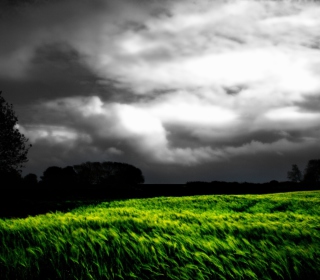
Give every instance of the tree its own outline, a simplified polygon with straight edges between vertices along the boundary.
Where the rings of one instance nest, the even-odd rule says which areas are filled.
[[[0,92],[0,173],[11,173],[16,171],[20,173],[21,172],[20,168],[25,167],[22,165],[28,161],[27,154],[29,150],[32,145],[27,145],[28,139],[22,134],[20,132],[17,127],[18,120],[14,112],[12,104],[8,104],[5,100],[1,95],[2,92]]]
[[[63,188],[67,187],[69,189],[77,187],[77,186],[79,182],[78,178],[78,174],[77,174],[72,166],[68,166],[63,168],[55,166],[50,166],[52,167],[48,167],[43,173],[43,176],[41,176],[41,180],[40,184],[46,186],[56,188]]]
[[[6,171],[0,171],[0,186],[3,187],[12,186],[16,187],[21,186],[22,180],[21,174],[19,171],[12,169],[14,170]]]
[[[124,163],[112,162],[103,162],[102,165],[104,171],[105,169],[107,176],[106,175],[102,183],[107,184],[140,184],[144,183],[144,177],[140,169],[136,167],[129,164]]]
[[[297,165],[295,164],[293,164],[292,167],[291,172],[290,170],[287,174],[287,177],[290,181],[295,182],[301,182],[302,178],[302,174]]]
[[[78,181],[86,185],[104,185],[115,184],[121,185],[128,184],[134,185],[144,183],[144,178],[140,169],[129,164],[124,163],[112,162],[102,162],[104,163],[96,162],[87,162],[79,165],[75,165],[74,169],[78,175]]]
[[[77,174],[72,166],[67,166],[62,169],[61,177],[61,181],[62,181],[64,186],[66,186],[70,188],[75,187],[77,187],[78,181],[78,179]]]
[[[49,167],[43,172],[43,176],[39,177],[41,178],[42,185],[43,184],[46,186],[51,186],[56,187],[60,185],[62,173],[62,167],[52,166],[50,167]]]
[[[77,175],[80,184],[85,185],[99,185],[105,175],[99,162],[86,162],[79,165],[77,165],[73,166],[74,169]]]
[[[36,187],[38,183],[38,179],[36,174],[31,173],[27,174],[23,179],[23,182],[24,186],[29,188],[34,187]]]
[[[309,161],[306,168],[305,167],[304,178],[304,182],[311,183],[319,183],[320,181],[320,159],[315,160],[314,158],[313,160],[309,160]]]

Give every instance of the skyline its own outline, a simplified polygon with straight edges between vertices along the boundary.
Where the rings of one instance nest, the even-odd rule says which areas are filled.
[[[320,3],[312,1],[139,1],[84,1],[46,1],[42,4],[31,4],[27,1],[17,1],[16,6],[4,5],[0,14],[0,34],[4,43],[0,44],[0,88],[5,99],[13,105],[19,120],[19,128],[33,146],[28,153],[29,160],[23,174],[34,173],[40,176],[47,167],[73,165],[88,161],[112,161],[129,163],[141,169],[147,183],[184,183],[188,181],[213,181],[266,182],[272,180],[284,181],[292,164],[296,164],[303,170],[309,159],[320,158],[320,17]]]

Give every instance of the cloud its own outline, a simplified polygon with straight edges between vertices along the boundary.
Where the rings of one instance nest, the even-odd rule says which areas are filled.
[[[310,112],[320,112],[320,94],[311,94],[309,95],[305,95],[303,100],[298,102],[296,102],[296,106],[300,108],[300,110]]]
[[[29,67],[34,67],[34,57],[46,46],[69,46],[63,52],[74,52],[78,61],[99,77],[101,85],[113,79],[119,82],[117,87],[128,88],[135,94],[152,94],[153,91],[173,88],[208,87],[216,86],[231,87],[246,85],[250,87],[273,85],[273,91],[284,92],[292,91],[302,93],[320,89],[318,74],[311,68],[320,63],[319,52],[314,47],[319,40],[320,21],[316,12],[320,10],[318,4],[291,3],[263,1],[262,2],[246,1],[216,2],[200,1],[196,5],[191,2],[175,2],[163,4],[159,13],[159,4],[154,3],[141,6],[131,1],[93,1],[94,3],[83,1],[75,6],[73,0],[41,7],[38,11],[26,12],[19,20],[19,25],[14,20],[11,24],[12,32],[4,38],[9,41],[1,50],[3,54],[0,58],[3,69],[2,74],[6,77],[26,79],[35,77]],[[55,59],[55,65],[60,61]]]
[[[36,6],[17,7],[18,12],[13,19],[2,13],[0,31],[4,43],[0,45],[0,81],[17,105],[21,121],[20,128],[32,141],[42,148],[49,146],[67,160],[66,154],[71,155],[72,160],[105,157],[126,161],[135,159],[145,165],[199,166],[212,163],[221,164],[244,156],[262,158],[268,153],[287,156],[297,151],[312,150],[319,138],[320,54],[320,6],[318,2],[280,1],[174,1],[80,1],[68,0]],[[40,147],[35,158],[40,159]]]
[[[115,38],[116,52],[109,56],[102,56],[94,61],[93,67],[101,77],[110,75],[116,77],[136,93],[150,94],[153,90],[169,88],[185,88],[197,86],[211,86],[215,85],[234,86],[240,83],[254,85],[266,83],[272,83],[277,91],[302,91],[306,92],[319,88],[318,76],[312,71],[311,67],[319,62],[318,52],[306,46],[306,42],[316,40],[320,22],[314,10],[319,10],[318,6],[302,6],[297,3],[287,4],[273,4],[268,1],[264,2],[243,1],[213,4],[204,1],[197,4],[202,7],[201,12],[192,5],[178,4],[171,7],[170,16],[148,18],[144,23],[144,28],[138,31],[131,31],[124,32]],[[284,11],[284,15],[277,12],[279,5]]]
[[[92,141],[89,135],[76,133],[78,131],[73,131],[66,127],[62,126],[40,125],[36,125],[24,126],[18,125],[19,129],[21,133],[25,134],[32,143],[37,144],[38,141],[47,141],[50,145],[61,144],[65,146],[74,146],[75,143],[79,141],[84,142],[88,144]]]
[[[216,115],[217,121],[205,110],[206,99],[201,103],[195,98],[192,103],[187,99],[183,103],[181,92],[176,95],[172,95],[160,98],[160,102],[153,101],[149,104],[134,104],[104,103],[99,97],[77,98],[65,98],[40,104],[54,115],[68,114],[63,117],[68,119],[69,127],[57,127],[52,125],[33,127],[24,126],[24,132],[32,141],[45,140],[54,143],[77,143],[77,145],[91,145],[101,149],[105,149],[116,155],[123,155],[132,150],[139,156],[152,163],[166,163],[182,165],[193,165],[201,163],[223,161],[242,154],[263,153],[274,150],[280,153],[286,151],[293,151],[301,146],[309,145],[314,139],[307,142],[305,138],[298,142],[292,142],[289,131],[297,126],[302,121],[310,122],[310,116],[293,111],[282,109],[283,114],[269,112],[269,118],[276,115],[276,121],[284,120],[283,124],[277,127],[278,134],[270,141],[265,143],[254,140],[239,143],[239,139],[245,135],[259,132],[260,128],[247,126],[248,122],[237,121],[236,115],[223,115],[220,111],[214,112],[214,107],[210,107]],[[183,127],[186,135],[197,141],[193,147],[180,145],[180,137],[175,135],[177,129],[170,130],[170,125],[177,125]],[[188,103],[194,105],[185,111],[180,109],[169,111],[170,106],[180,106]],[[99,138],[105,143],[121,143],[119,147],[99,145]],[[188,116],[184,117],[183,113],[191,115],[198,114],[197,118],[188,120]],[[296,117],[293,127],[288,127],[287,122]],[[318,124],[319,113],[311,116]],[[203,135],[199,130],[199,126],[203,127]],[[182,112],[181,119],[176,117]],[[169,108],[163,104],[170,104]],[[235,126],[240,126],[237,131]],[[215,144],[216,140],[221,144]],[[199,109],[204,107],[203,112]],[[172,98],[168,102],[167,98]]]
[[[202,159],[208,159],[209,155],[206,152],[208,148],[186,149],[178,148],[171,149],[166,136],[166,132],[160,120],[154,117],[148,112],[131,105],[119,104],[105,104],[97,97],[92,97],[88,98],[68,98],[47,102],[39,106],[43,107],[55,114],[59,115],[59,112],[66,112],[70,123],[70,127],[59,128],[51,125],[34,127],[25,126],[23,131],[30,140],[34,142],[45,139],[50,142],[59,143],[62,141],[68,142],[77,141],[77,146],[81,145],[78,140],[82,138],[84,146],[90,144],[95,145],[94,141],[100,138],[104,139],[108,141],[121,142],[124,147],[123,151],[115,147],[110,147],[106,149],[113,154],[123,154],[129,149],[134,149],[139,154],[148,158],[148,161],[167,163],[191,164],[196,163]],[[73,133],[69,128],[77,128]]]
[[[295,151],[299,151],[303,146],[301,143],[297,143],[291,142],[286,139],[281,139],[271,143],[264,143],[257,141],[251,141],[250,143],[246,143],[241,146],[237,147],[226,147],[226,153],[230,154],[230,156],[236,156],[252,154],[267,153],[279,154],[282,155],[283,153]],[[317,143],[317,139],[308,139],[307,136],[304,140],[304,144],[313,146]]]
[[[301,124],[308,125],[312,127],[317,125],[319,124],[320,116],[320,112],[307,112],[299,111],[299,107],[291,106],[293,107],[289,107],[276,109],[271,110],[265,115],[267,119],[269,119],[273,121],[282,122],[286,123],[288,125],[297,126],[301,126]]]
[[[21,16],[19,24],[10,21],[12,32],[5,37],[9,42],[2,49],[1,65],[12,70],[2,72],[17,78],[28,77],[28,66],[35,52],[44,45],[63,43],[69,45],[79,53],[83,62],[103,80],[111,77],[121,82],[123,87],[129,87],[133,92],[146,94],[153,90],[171,87],[208,86],[216,85],[233,86],[238,83],[261,83],[266,81],[276,83],[279,90],[309,90],[319,86],[317,76],[312,74],[311,66],[319,62],[318,52],[313,48],[319,41],[318,31],[320,23],[317,13],[320,5],[294,2],[290,3],[263,1],[233,1],[226,3],[219,1],[215,3],[204,1],[198,3],[174,1],[170,4],[166,1],[159,13],[159,6],[156,2],[140,5],[131,1],[80,1],[76,6],[72,0],[42,7],[37,11],[30,11]],[[19,38],[11,33],[22,34]]]

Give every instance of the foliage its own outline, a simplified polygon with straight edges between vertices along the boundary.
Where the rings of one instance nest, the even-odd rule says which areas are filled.
[[[73,187],[76,186],[99,186],[113,184],[130,184],[132,185],[144,183],[144,179],[141,170],[129,164],[114,162],[86,162],[78,165],[68,166],[63,168],[55,166],[48,167],[41,177],[41,184],[52,187],[61,186]]]
[[[38,179],[36,174],[30,173],[26,175],[23,179],[23,183],[25,187],[36,187],[38,182]]]
[[[23,164],[27,162],[27,154],[29,149],[32,145],[27,145],[28,139],[18,130],[17,125],[18,120],[14,112],[12,104],[8,104],[2,96],[0,91],[0,173],[13,173],[16,171],[20,172]]]
[[[309,160],[309,161],[305,170],[304,179],[304,181],[312,183],[319,183],[320,181],[320,159],[316,160],[315,159],[313,160]]]
[[[144,178],[140,169],[129,164],[124,163],[112,162],[87,162],[79,165],[75,165],[74,168],[79,178],[80,183],[81,182],[92,185],[115,184],[139,184],[144,183]]]
[[[293,164],[292,167],[291,172],[290,170],[287,174],[287,177],[290,181],[295,182],[300,182],[302,179],[302,174],[299,168],[296,164]]]
[[[21,185],[22,180],[21,176],[20,171],[12,169],[3,169],[5,170],[0,170],[0,186],[2,187],[6,186],[5,187],[9,185],[17,187]],[[6,193],[7,189],[4,193],[1,193],[2,196]]]
[[[79,182],[78,181],[77,175],[72,166],[68,166],[64,168],[59,167],[55,166],[50,166],[52,167],[48,167],[43,173],[43,176],[41,176],[42,183],[47,186],[53,187],[70,186],[75,185]]]
[[[0,220],[0,268],[2,279],[189,279],[320,279],[320,191],[268,195],[231,195],[201,196],[172,198],[133,199],[125,201],[106,202],[93,206],[81,207],[65,214],[59,212],[22,219],[12,219]]]

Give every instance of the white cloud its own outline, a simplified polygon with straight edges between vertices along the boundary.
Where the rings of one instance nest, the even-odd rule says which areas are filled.
[[[76,141],[80,141],[84,142],[88,144],[92,141],[90,136],[86,134],[81,134],[76,131],[69,128],[63,126],[41,125],[27,125],[25,126],[19,125],[19,129],[30,141],[33,145],[39,141],[46,141],[52,144],[61,144],[69,146],[73,146]]]
[[[63,41],[70,45],[82,55],[82,62],[91,68],[101,79],[114,78],[136,93],[151,94],[153,90],[171,88],[185,88],[199,86],[234,86],[238,84],[273,84],[275,91],[291,91],[308,92],[320,88],[319,76],[312,70],[313,66],[320,63],[319,50],[305,46],[320,44],[318,32],[320,25],[319,11],[320,5],[316,3],[307,3],[272,1],[202,1],[195,3],[191,1],[178,1],[162,3],[162,9],[167,11],[159,14],[155,12],[161,5],[153,3],[138,7],[127,1],[112,1],[110,5],[101,2],[98,9],[93,5],[83,2],[74,12],[72,2],[46,8],[31,20],[28,16],[23,19],[28,29],[23,37],[25,43],[15,46],[14,51],[0,58],[3,65],[13,67],[18,76],[27,71],[34,49],[44,43],[48,44]],[[59,23],[53,16],[63,8],[64,12]],[[72,22],[67,16],[69,11],[72,16]],[[3,73],[13,73],[13,71],[3,71]]]
[[[312,128],[319,126],[320,120],[320,112],[306,112],[300,111],[298,107],[292,106],[286,107],[281,108],[273,109],[266,113],[264,117],[273,123],[273,127],[277,127],[280,126],[285,129],[285,128],[290,129],[288,128],[295,129],[305,129],[309,127]]]
[[[80,113],[82,116],[87,117],[108,113],[103,108],[103,104],[100,99],[100,98],[96,96],[91,96],[93,97],[86,97],[66,98],[58,99],[51,101],[46,102],[42,105],[46,108],[56,110],[60,108],[67,109],[71,109],[72,111]]]
[[[160,121],[149,114],[143,110],[131,105],[117,104],[115,108],[117,112],[119,117],[119,121],[124,130],[130,133],[138,135],[142,134],[155,135],[164,133],[164,129]]]
[[[158,14],[150,3],[144,7],[127,7],[123,3],[114,5],[111,13],[108,5],[102,5],[99,11],[88,4],[88,14],[82,11],[81,17],[72,11],[74,19],[69,21],[64,14],[61,24],[52,18],[46,22],[44,15],[34,21],[47,23],[24,37],[26,47],[18,47],[18,42],[10,55],[0,57],[1,76],[5,77],[3,65],[9,66],[9,75],[15,75],[12,70],[17,70],[17,77],[27,76],[27,70],[36,47],[44,43],[66,42],[78,52],[82,63],[96,74],[101,83],[114,79],[119,87],[127,88],[137,98],[131,103],[118,101],[109,103],[89,92],[87,97],[63,98],[41,103],[42,108],[56,113],[56,118],[71,123],[72,128],[47,126],[24,127],[31,140],[51,139],[54,143],[74,143],[79,140],[89,143],[97,138],[109,141],[118,141],[151,161],[190,165],[208,161],[220,161],[233,156],[271,151],[279,154],[310,145],[307,140],[295,143],[284,139],[268,143],[258,141],[238,140],[242,144],[214,147],[216,141],[228,143],[260,131],[279,130],[278,136],[286,138],[290,130],[303,132],[316,126],[320,120],[319,113],[300,111],[297,102],[302,102],[308,94],[318,95],[320,91],[319,67],[320,63],[320,5],[316,3],[306,3],[291,1],[202,1],[170,1],[163,5],[164,12]],[[180,147],[178,143],[173,143],[177,127],[197,141],[192,147]],[[125,154],[127,150],[114,146],[106,148],[109,154]]]
[[[187,126],[194,126],[225,127],[237,121],[238,116],[232,109],[226,108],[217,100],[215,105],[210,98],[210,92],[209,94],[200,89],[196,89],[189,91],[180,91],[167,94],[140,106],[151,115],[157,117],[163,124],[173,124]],[[211,96],[215,94],[215,92],[211,92]],[[139,104],[135,105],[139,107]]]
[[[130,86],[134,92],[148,94],[153,90],[167,88],[182,88],[198,86],[227,85],[232,86],[239,83],[254,84],[273,84],[276,91],[295,91],[306,92],[320,88],[318,76],[311,70],[312,66],[320,62],[319,52],[304,46],[317,38],[320,24],[320,20],[314,10],[320,11],[319,5],[312,6],[295,3],[290,4],[265,2],[247,1],[218,2],[214,4],[204,1],[200,1],[196,4],[201,7],[197,9],[184,3],[173,4],[170,17],[150,18],[143,24],[147,27],[137,32],[130,31],[116,37],[114,44],[118,47],[112,55],[108,56],[101,50],[95,54],[94,64],[90,64],[102,78],[112,76],[121,80],[125,86]],[[282,8],[283,14],[279,14],[278,8]]]

